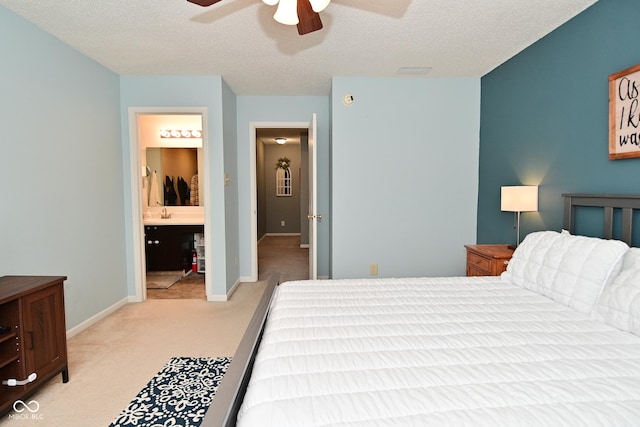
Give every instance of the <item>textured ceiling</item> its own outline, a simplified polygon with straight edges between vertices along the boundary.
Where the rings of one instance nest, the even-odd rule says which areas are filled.
[[[272,19],[275,7],[266,5],[260,0],[224,0],[213,6],[205,8],[180,0],[0,0],[1,5],[15,12],[120,75],[221,75],[237,95],[328,95],[332,76],[382,77],[395,76],[399,67],[432,67],[428,77],[480,77],[593,4],[597,0],[334,0],[321,15],[324,26],[322,30],[303,36],[298,36],[296,28],[279,24]]]

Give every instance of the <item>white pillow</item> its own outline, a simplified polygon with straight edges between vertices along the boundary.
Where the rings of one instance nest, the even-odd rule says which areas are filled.
[[[573,235],[566,233],[560,233],[553,231],[543,231],[529,234],[515,251],[503,277],[516,285],[536,292],[584,313],[589,313],[598,299],[604,286],[615,278],[621,269],[623,255],[629,250],[625,242]]]
[[[612,283],[604,289],[592,313],[594,318],[601,320],[614,327],[640,335],[640,248],[631,248],[624,256],[622,270]]]

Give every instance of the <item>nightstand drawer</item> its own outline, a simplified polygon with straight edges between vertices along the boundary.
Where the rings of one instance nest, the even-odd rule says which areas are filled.
[[[466,272],[467,276],[497,276],[506,270],[509,261],[512,255],[514,250],[507,245],[465,245],[467,252],[467,261]]]
[[[471,252],[467,252],[467,266],[469,267],[474,266],[472,267],[477,267],[489,273],[491,269],[491,260],[483,257]]]

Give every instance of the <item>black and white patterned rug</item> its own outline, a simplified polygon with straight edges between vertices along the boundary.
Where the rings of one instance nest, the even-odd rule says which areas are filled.
[[[205,358],[173,357],[138,394],[110,425],[110,427],[125,427],[129,426],[144,427],[158,427],[173,426],[196,427],[200,425],[223,377],[226,372],[231,361],[231,357]]]

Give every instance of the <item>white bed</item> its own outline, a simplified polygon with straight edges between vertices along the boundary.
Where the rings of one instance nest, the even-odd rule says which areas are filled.
[[[640,426],[640,250],[620,241],[591,238],[549,231],[529,234],[515,253],[502,277],[405,278],[399,279],[307,281],[286,282],[277,288],[270,307],[258,351],[245,366],[247,387],[239,392],[241,406],[229,424],[242,427],[381,426]]]
[[[279,287],[239,416],[239,426],[435,426],[554,426],[563,425],[640,426],[640,338],[591,319],[587,315],[496,278],[452,278],[447,279],[383,280],[378,281],[288,282]]]

